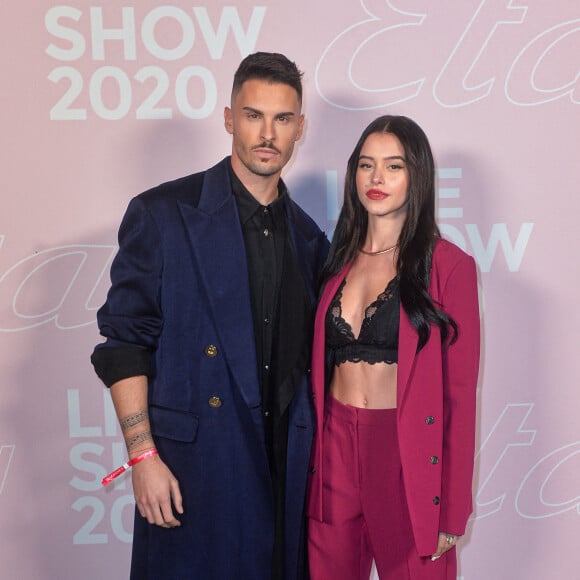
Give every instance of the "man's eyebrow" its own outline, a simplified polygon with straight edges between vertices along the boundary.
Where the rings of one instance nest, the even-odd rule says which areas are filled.
[[[251,112],[253,113],[262,115],[263,113],[263,112],[259,110],[249,106],[244,106],[243,109],[244,111]]]
[[[264,115],[263,111],[254,108],[250,106],[244,106],[242,110],[256,114],[260,115]],[[295,113],[292,111],[286,111],[288,112],[281,111],[283,112],[276,113],[275,116],[277,117],[284,116],[288,117],[295,116]]]

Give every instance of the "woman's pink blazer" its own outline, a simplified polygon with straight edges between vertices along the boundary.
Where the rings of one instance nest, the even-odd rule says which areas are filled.
[[[480,324],[476,267],[474,259],[448,241],[438,240],[434,249],[430,288],[431,297],[458,324],[458,339],[450,346],[442,345],[438,328],[432,327],[430,339],[420,352],[416,354],[418,335],[401,307],[400,316],[397,391],[397,414],[398,434],[405,489],[416,546],[420,555],[427,556],[435,552],[439,531],[463,535],[472,509],[472,479],[473,475],[477,385],[480,349]],[[325,314],[339,286],[349,271],[348,266],[327,282],[322,294],[315,321],[312,368],[313,395],[317,427],[313,443],[307,507],[307,516],[324,522],[322,456],[324,445],[322,431],[325,391]]]

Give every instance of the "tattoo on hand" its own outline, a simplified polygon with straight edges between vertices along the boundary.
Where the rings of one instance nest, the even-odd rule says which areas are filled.
[[[121,428],[123,433],[131,428],[137,426],[138,424],[148,420],[148,413],[146,409],[145,409],[133,414],[128,416],[123,419],[120,423]]]

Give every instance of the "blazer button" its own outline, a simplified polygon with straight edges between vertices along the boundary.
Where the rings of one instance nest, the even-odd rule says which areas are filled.
[[[207,357],[214,357],[217,355],[218,351],[217,347],[212,344],[210,344],[205,347],[204,351]]]
[[[213,396],[208,399],[208,403],[210,407],[214,408],[218,408],[222,406],[222,401],[219,397],[215,396]]]
[[[429,459],[430,463],[436,465],[434,464],[438,464],[439,460],[440,459],[436,456],[431,456]]]
[[[431,425],[435,422],[433,421],[435,421],[433,416],[427,416],[425,420],[426,424]]]
[[[312,474],[316,473],[316,469],[313,465],[310,469],[310,471]]]
[[[433,502],[435,505],[439,505],[440,504],[440,500],[439,496],[435,496],[433,499]]]

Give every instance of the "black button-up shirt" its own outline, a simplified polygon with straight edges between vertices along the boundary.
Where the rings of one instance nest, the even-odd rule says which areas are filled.
[[[287,447],[289,420],[288,406],[306,368],[311,337],[312,312],[303,278],[290,241],[287,212],[289,197],[283,181],[278,182],[278,198],[267,206],[261,205],[248,191],[234,173],[230,166],[232,187],[236,200],[243,234],[247,258],[257,360],[261,393],[266,446],[272,480],[275,510],[275,536],[272,573],[273,580],[282,580],[284,576],[284,512]]]
[[[272,436],[274,409],[274,393],[272,359],[274,334],[278,328],[278,306],[284,261],[285,245],[287,230],[285,204],[288,196],[284,184],[280,181],[278,198],[267,206],[263,206],[251,195],[232,171],[232,185],[240,218],[248,263],[248,272],[251,297],[258,368],[267,444],[270,462],[272,459]]]

